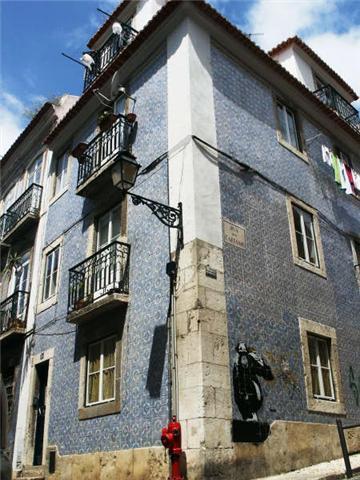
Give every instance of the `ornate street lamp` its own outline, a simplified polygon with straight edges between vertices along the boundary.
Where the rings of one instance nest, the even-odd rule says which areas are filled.
[[[134,205],[138,205],[142,204],[148,207],[152,212],[162,223],[170,228],[176,228],[178,231],[178,239],[180,248],[183,248],[183,233],[182,210],[182,204],[178,203],[178,208],[174,208],[139,195],[137,195],[129,191],[133,187],[135,186],[139,170],[141,166],[136,160],[136,157],[127,151],[124,151],[119,154],[118,158],[114,164],[111,172],[113,185],[120,190],[123,194],[127,194],[131,196]]]

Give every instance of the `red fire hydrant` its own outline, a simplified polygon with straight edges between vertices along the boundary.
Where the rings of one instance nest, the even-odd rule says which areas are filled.
[[[183,476],[181,475],[180,464],[180,460],[182,452],[181,445],[181,427],[180,423],[176,421],[176,416],[173,416],[172,421],[168,425],[168,426],[162,429],[161,441],[165,448],[168,448],[171,461],[171,475],[168,480],[183,480]]]

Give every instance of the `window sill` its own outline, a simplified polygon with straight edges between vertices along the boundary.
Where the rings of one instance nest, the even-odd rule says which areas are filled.
[[[277,138],[278,136],[278,142],[285,148],[300,158],[308,164],[309,164],[309,160],[306,152],[302,152],[294,147],[283,139],[278,132]]]
[[[55,293],[55,295],[44,301],[38,305],[37,310],[37,314],[41,313],[57,303],[57,296]]]
[[[293,257],[294,264],[302,268],[318,275],[326,279],[327,277],[325,269],[325,267],[317,267],[310,264],[298,257]]]
[[[120,412],[120,401],[118,398],[117,400],[87,407],[82,407],[78,409],[79,415],[79,420],[83,420],[114,414]]]
[[[49,207],[54,203],[68,191],[68,187],[66,187],[66,188],[57,193],[57,194],[50,199],[49,203]]]
[[[338,401],[338,402],[331,400],[326,400],[318,398],[309,398],[308,396],[307,401],[308,410],[314,412],[318,412],[330,414],[342,415],[346,415],[346,412],[344,404]]]

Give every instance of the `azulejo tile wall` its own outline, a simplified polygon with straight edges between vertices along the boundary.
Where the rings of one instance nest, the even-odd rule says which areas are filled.
[[[240,339],[266,357],[276,377],[272,382],[261,381],[264,393],[264,404],[259,413],[260,420],[271,421],[276,419],[333,423],[334,417],[307,411],[298,321],[298,316],[336,327],[345,405],[347,412],[346,421],[359,420],[360,412],[349,384],[349,368],[360,365],[360,336],[359,323],[360,301],[353,265],[349,239],[320,217],[320,225],[327,275],[327,280],[293,264],[289,228],[284,192],[273,188],[254,174],[241,172],[233,165],[226,163],[220,167],[222,216],[246,228],[246,248],[242,249],[224,242],[224,261],[231,367],[236,360],[235,346]],[[277,141],[272,92],[268,86],[252,76],[213,46],[212,60],[218,147],[259,171],[321,212],[342,230],[350,233],[360,231],[359,202],[340,192],[332,178],[332,172],[321,160],[321,143],[331,145],[331,139],[324,135],[308,145],[309,164],[280,145]],[[305,119],[304,123],[304,138],[312,138],[320,132]],[[240,418],[237,405],[233,402],[234,417]]]
[[[75,351],[77,329],[66,322],[68,286],[68,269],[86,258],[86,220],[80,220],[96,206],[91,202],[75,195],[77,168],[76,163],[72,169],[71,185],[68,191],[50,207],[46,235],[46,244],[65,232],[58,303],[37,316],[36,325],[38,329],[52,321],[50,326],[34,337],[34,354],[54,346],[55,350],[50,410],[49,443],[57,445],[61,454],[80,453],[141,447],[160,444],[161,427],[167,423],[168,409],[166,318],[169,299],[169,282],[165,270],[169,255],[168,230],[143,206],[128,205],[128,233],[127,240],[131,245],[130,290],[131,300],[126,312],[123,340],[121,391],[121,413],[82,421],[78,420],[78,404],[80,364]],[[167,141],[166,68],[166,55],[163,50],[130,84],[131,93],[137,98],[136,109],[139,126],[134,152],[143,167],[167,150]],[[134,192],[167,203],[167,162],[163,161],[159,167],[148,176],[140,177]]]

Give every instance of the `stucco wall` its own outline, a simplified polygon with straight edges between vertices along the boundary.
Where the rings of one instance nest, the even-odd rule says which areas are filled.
[[[68,284],[68,269],[86,258],[87,238],[87,219],[81,219],[94,208],[95,204],[76,195],[77,162],[73,160],[70,189],[49,208],[46,236],[46,245],[64,233],[64,242],[58,303],[37,316],[37,329],[54,319],[55,323],[42,332],[46,334],[68,332],[74,333],[50,336],[35,335],[34,354],[55,346],[49,430],[49,444],[58,446],[60,454],[81,453],[141,447],[159,444],[161,427],[167,422],[168,408],[166,343],[166,318],[169,294],[169,283],[165,271],[169,253],[168,230],[143,206],[128,205],[128,232],[127,241],[131,244],[130,279],[130,303],[127,310],[123,338],[121,393],[122,410],[118,414],[82,421],[78,420],[79,364],[75,350],[76,337],[75,326],[66,323]],[[131,93],[137,98],[136,110],[139,126],[134,152],[142,166],[146,166],[158,156],[167,150],[166,87],[166,56],[161,52],[130,84]],[[167,163],[163,162],[158,170],[147,176],[140,177],[135,192],[167,203]],[[157,349],[157,355],[150,357],[154,342]]]
[[[242,173],[227,161],[220,168],[222,216],[246,228],[246,248],[242,249],[224,242],[224,262],[231,365],[236,361],[235,347],[238,341],[244,341],[266,357],[276,375],[273,382],[261,381],[266,399],[259,415],[260,420],[272,421],[277,419],[333,423],[335,417],[307,412],[306,398],[298,321],[298,316],[336,327],[347,420],[359,420],[360,407],[356,405],[355,397],[349,385],[349,367],[353,367],[357,377],[360,373],[360,341],[359,322],[360,298],[355,276],[349,239],[320,218],[320,225],[327,275],[325,279],[294,264],[291,249],[289,226],[284,193],[250,173]],[[321,144],[331,145],[331,140],[324,135],[308,144],[309,164],[280,145],[277,140],[272,91],[213,46],[212,57],[218,147],[259,171],[322,213],[340,229],[353,234],[360,231],[359,201],[342,193],[334,181],[332,171],[321,159]],[[303,123],[305,140],[314,137],[319,131],[305,119]],[[237,407],[233,401],[234,417],[240,418]],[[281,367],[289,363],[289,373]]]

